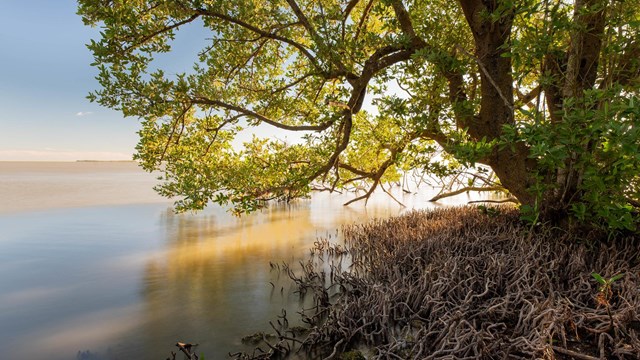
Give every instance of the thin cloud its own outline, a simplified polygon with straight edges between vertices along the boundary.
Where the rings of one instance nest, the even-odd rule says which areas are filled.
[[[80,111],[82,112],[78,112],[77,111],[76,116],[80,117],[87,116],[92,114],[94,113],[90,111],[84,112]]]

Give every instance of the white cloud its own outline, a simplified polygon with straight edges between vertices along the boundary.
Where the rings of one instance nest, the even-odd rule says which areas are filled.
[[[94,113],[90,111],[84,112],[81,111],[76,113],[76,116],[80,117],[87,116],[92,114]]]

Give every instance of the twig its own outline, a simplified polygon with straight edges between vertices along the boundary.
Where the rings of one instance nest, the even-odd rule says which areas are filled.
[[[381,182],[380,186],[385,193],[389,196],[397,203],[402,207],[404,208],[407,206],[403,204],[403,203],[398,200],[386,189],[385,188]]]

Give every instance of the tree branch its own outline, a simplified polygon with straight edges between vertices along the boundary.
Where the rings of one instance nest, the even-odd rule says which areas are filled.
[[[640,209],[640,201],[629,197],[626,197],[626,201],[631,205],[635,207]]]
[[[450,69],[444,69],[444,75],[447,80],[449,91],[449,97],[454,113],[456,124],[459,128],[466,128],[473,118],[474,116],[473,111],[465,108],[464,104],[467,102],[468,98],[465,91],[463,74],[461,72]]]
[[[181,112],[175,119],[173,122],[172,129],[166,142],[159,160],[158,163],[161,163],[164,159],[166,155],[166,153],[169,147],[175,133],[177,126],[178,120],[182,120],[182,128],[184,128],[184,116],[185,118],[187,112],[191,109],[192,105],[188,105],[190,106],[185,107]],[[178,139],[175,141],[177,142],[182,132],[180,132]]]
[[[465,192],[472,191],[476,191],[480,192],[487,191],[503,191],[506,189],[501,186],[492,186],[488,187],[466,187],[453,191],[440,194],[434,197],[429,200],[431,202],[435,202],[441,199],[461,194]]]
[[[188,23],[192,22],[200,16],[199,14],[195,14],[182,21],[172,24],[174,25],[164,27],[145,36],[138,41],[133,43],[119,52],[120,54],[124,54],[144,44],[155,37],[159,35],[170,31]]]
[[[512,112],[516,111],[515,110],[513,105],[501,90],[496,81],[491,75],[487,68],[484,65],[477,57],[470,53],[460,46],[456,46],[457,49],[467,56],[474,60],[478,65],[482,72],[493,87],[498,95],[502,100],[507,108]]]
[[[322,47],[326,49],[330,48],[325,42],[323,38],[319,35],[309,20],[303,12],[295,0],[286,0],[292,10],[297,18],[301,23],[303,27],[307,30],[313,40],[317,42]],[[336,65],[340,72],[348,76],[349,72],[344,64],[337,57],[329,55],[330,62]]]
[[[319,125],[301,125],[297,126],[284,124],[268,118],[267,117],[256,112],[242,107],[216,100],[210,99],[201,96],[197,96],[190,100],[192,104],[208,105],[215,106],[240,113],[246,116],[252,117],[260,121],[281,129],[292,131],[314,131],[319,132],[328,129],[334,122],[331,120]]]
[[[414,134],[413,138],[420,138],[427,139],[435,141],[444,149],[446,149],[451,141],[447,136],[438,129],[424,129]]]
[[[213,132],[214,134],[207,146],[207,147],[200,157],[202,157],[206,156],[217,139],[220,132],[223,128],[223,127],[241,117],[240,115],[237,115],[233,117],[225,120],[219,125],[215,128],[211,129],[207,129],[208,132]]]
[[[343,206],[347,206],[353,203],[361,200],[365,200],[367,201],[374,191],[379,183],[379,179],[375,179],[374,182],[366,194],[363,195],[350,200],[343,204]]]
[[[405,205],[397,199],[386,189],[385,188],[382,183],[380,185],[381,189],[397,203],[402,207],[404,208],[407,206]]]
[[[518,100],[525,104],[529,105],[530,102],[537,97],[541,92],[541,86],[539,85],[532,90],[527,94],[523,94],[518,91]]]
[[[489,199],[485,200],[476,200],[467,202],[467,204],[486,203],[508,203],[508,202],[517,204],[520,202],[514,197],[507,197],[509,198],[498,200],[493,200]]]
[[[339,167],[349,171],[357,175],[359,175],[365,177],[370,178],[375,176],[375,173],[371,172],[367,172],[356,168],[350,165],[342,163],[339,163],[338,166]]]
[[[613,67],[615,71],[610,78],[603,79],[599,87],[601,89],[605,89],[612,84],[617,83],[624,86],[632,84],[634,80],[640,79],[640,62],[637,60],[640,59],[640,41],[633,41],[625,47],[616,67]]]
[[[345,20],[349,17],[349,16],[351,12],[359,2],[361,0],[350,0],[345,9],[343,12],[344,21]]]
[[[353,38],[354,42],[356,42],[358,38],[362,28],[369,14],[373,4],[374,0],[369,0],[365,8],[361,18],[356,29],[356,31]]]
[[[305,46],[291,39],[266,31],[246,22],[224,14],[213,11],[209,9],[196,9],[196,14],[213,17],[226,21],[244,28],[264,37],[283,42],[292,46],[300,51],[311,63],[316,69],[324,73],[324,71],[317,60],[309,51]]]
[[[410,16],[403,4],[401,0],[393,0],[391,3],[395,13],[397,19],[403,32],[413,44],[424,43],[423,41],[416,36],[413,25],[411,21]]]
[[[287,90],[292,87],[302,82],[306,79],[313,76],[317,76],[321,74],[315,73],[308,73],[296,80],[279,88],[275,89],[271,91],[271,95]]]
[[[314,40],[319,41],[321,40],[321,38],[309,20],[304,14],[299,6],[295,0],[286,0],[296,17],[302,24],[303,26],[309,33]]]
[[[604,31],[605,26],[606,6],[599,3],[603,0],[576,0],[574,3],[574,16],[575,30],[571,37],[571,41],[569,45],[567,67],[565,75],[565,83],[562,92],[565,99],[568,98],[581,97],[583,90],[589,89],[593,87],[597,76],[598,64]]]
[[[380,167],[376,172],[373,177],[374,182],[370,188],[365,195],[356,198],[351,200],[343,205],[346,206],[357,201],[365,199],[365,206],[369,198],[372,194],[376,188],[379,183],[380,185],[380,180],[386,171],[391,165],[395,163],[396,155],[403,150],[404,146],[400,148],[392,149],[391,153],[389,157]]]

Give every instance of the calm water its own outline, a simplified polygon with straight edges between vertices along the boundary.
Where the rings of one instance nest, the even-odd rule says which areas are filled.
[[[270,270],[269,261],[295,263],[304,256],[315,239],[330,234],[335,238],[336,230],[344,224],[398,214],[405,210],[384,194],[378,194],[366,208],[362,202],[345,208],[342,204],[354,195],[316,194],[312,200],[298,202],[289,206],[274,206],[260,213],[241,218],[232,217],[216,206],[197,214],[173,214],[170,202],[157,196],[151,189],[156,177],[141,171],[132,163],[0,163],[0,349],[0,359],[75,359],[78,352],[89,350],[97,358],[144,359],[165,359],[177,340],[199,343],[198,350],[211,359],[224,359],[228,352],[242,349],[241,336],[270,329],[268,322],[286,308],[291,322],[295,322],[299,301],[289,283]],[[426,207],[426,195],[399,195],[409,207]],[[276,284],[275,292],[269,281]]]

